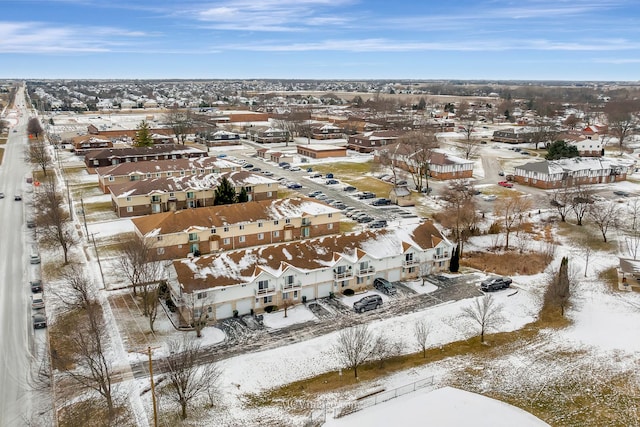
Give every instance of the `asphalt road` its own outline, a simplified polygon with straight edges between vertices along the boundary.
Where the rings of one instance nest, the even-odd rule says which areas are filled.
[[[28,119],[24,99],[23,90],[19,90],[17,96],[20,113],[18,124],[10,131],[0,171],[0,192],[4,192],[5,198],[0,200],[0,332],[0,427],[24,426],[31,408],[29,379],[30,355],[34,345],[34,334],[31,325],[30,290],[26,285],[27,279],[36,270],[27,263],[25,239],[28,235],[24,222],[24,209],[27,208],[25,201],[14,201],[14,196],[19,193],[25,196],[25,175],[29,170],[24,161],[24,150],[26,138],[26,124]]]

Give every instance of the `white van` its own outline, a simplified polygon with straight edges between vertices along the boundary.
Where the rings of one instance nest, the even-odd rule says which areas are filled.
[[[45,304],[43,298],[43,294],[40,292],[32,294],[32,309],[36,310],[39,309],[45,308]]]
[[[40,256],[38,252],[34,250],[32,250],[30,256],[30,264],[40,264],[41,261]]]

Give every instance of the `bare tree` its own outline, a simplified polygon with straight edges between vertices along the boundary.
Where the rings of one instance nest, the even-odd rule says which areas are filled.
[[[147,308],[150,331],[155,333],[154,325],[157,318],[159,305],[159,291],[157,286],[149,290],[146,294],[146,301],[145,305]]]
[[[169,108],[169,112],[165,114],[165,121],[172,130],[175,135],[177,141],[182,143],[184,145],[188,135],[193,132],[194,124],[194,116],[191,109],[182,109],[175,106]]]
[[[284,318],[287,318],[288,312],[288,308],[292,306],[293,306],[293,301],[289,298],[285,298],[287,299],[283,299],[282,304],[284,311]]]
[[[635,115],[640,110],[638,101],[633,100],[622,100],[618,101],[612,101],[607,104],[605,111],[608,121],[608,129],[609,133],[618,139],[619,148],[621,152],[624,146],[625,140],[632,134],[637,121]]]
[[[475,298],[471,305],[462,308],[462,316],[477,324],[480,329],[480,334],[481,342],[485,343],[484,336],[487,331],[495,328],[503,321],[502,310],[502,306],[496,303],[492,296],[487,294],[482,297]]]
[[[39,231],[41,236],[41,240],[47,244],[59,246],[63,251],[65,265],[69,263],[68,254],[69,250],[76,242],[71,221],[69,214],[64,208],[64,203],[63,196],[57,191],[54,180],[50,179],[49,181],[40,186],[40,190],[36,196],[36,199],[40,207],[41,213],[38,219]]]
[[[563,256],[558,273],[552,276],[544,296],[544,306],[549,309],[560,308],[561,311],[561,315],[563,315],[570,296],[570,284],[568,268],[568,258]]]
[[[572,204],[573,194],[571,189],[566,187],[561,187],[553,191],[551,199],[551,204],[556,210],[559,214],[562,222],[566,222],[566,217],[569,212],[572,208]]]
[[[25,157],[27,162],[31,163],[38,166],[42,170],[45,177],[47,176],[47,172],[52,166],[53,160],[49,153],[48,145],[43,142],[34,142],[29,144],[25,152]]]
[[[170,355],[166,360],[167,368],[167,379],[159,391],[163,394],[167,395],[180,406],[182,419],[186,419],[188,405],[199,398],[212,395],[211,390],[217,388],[223,371],[215,364],[210,363],[199,366],[199,360],[205,355],[205,350],[192,338],[185,337],[181,340],[168,341],[168,348]]]
[[[554,140],[558,132],[554,129],[549,121],[545,119],[539,119],[533,127],[529,133],[529,138],[531,142],[535,144],[535,149],[538,149],[540,144],[546,145]]]
[[[412,131],[398,138],[398,146],[404,146],[407,153],[405,162],[408,170],[411,175],[416,188],[420,190],[424,187],[428,188],[429,166],[434,149],[440,147],[434,132],[427,130],[420,131]],[[423,182],[426,184],[423,187]]]
[[[640,233],[635,230],[628,234],[625,238],[625,242],[629,253],[635,261],[640,253]]]
[[[369,330],[367,325],[364,324],[344,329],[339,332],[337,341],[334,347],[335,354],[338,360],[349,369],[353,369],[355,378],[358,378],[358,367],[370,359],[375,350],[376,344],[376,338]]]
[[[129,281],[133,290],[134,296],[137,296],[137,289],[140,288],[142,292],[143,304],[143,315],[148,316],[147,295],[152,287],[156,286],[162,275],[162,265],[158,258],[157,252],[150,242],[143,237],[135,235],[133,237],[120,241],[120,249],[121,253],[117,260],[119,266]]]
[[[571,200],[571,208],[576,215],[577,225],[582,226],[582,222],[589,209],[592,202],[593,201],[591,192],[583,187],[578,186],[573,194],[574,197]]]
[[[447,203],[447,207],[439,217],[440,221],[445,227],[450,228],[453,232],[454,240],[461,243],[461,249],[460,256],[462,256],[464,243],[470,235],[470,231],[465,229],[475,223],[477,219],[476,209],[477,205],[473,197],[475,190],[467,180],[452,180],[441,196]]]
[[[43,129],[38,118],[34,117],[33,117],[28,120],[27,125],[27,129],[28,133],[33,135],[36,139],[43,133]]]
[[[65,305],[71,308],[76,308],[87,309],[93,301],[92,290],[92,283],[90,278],[85,273],[83,268],[78,265],[70,265],[62,274],[62,276],[67,285],[67,289],[56,291],[56,296],[58,296]]]
[[[479,140],[475,139],[465,139],[465,140],[461,142],[461,147],[466,159],[468,159],[476,154],[480,148],[480,144]]]
[[[615,227],[618,223],[619,208],[613,203],[609,202],[607,203],[591,204],[588,210],[588,215],[601,232],[604,242],[607,242],[607,233],[610,227]]]
[[[522,197],[515,193],[512,193],[498,201],[495,208],[495,212],[497,216],[502,217],[502,224],[505,235],[505,250],[509,250],[509,238],[510,234],[514,229],[520,223],[525,212],[531,208],[531,198]]]
[[[201,303],[199,307],[196,307],[195,301],[192,300],[190,309],[191,319],[191,324],[196,332],[196,337],[201,339],[202,335],[202,330],[206,327],[208,322],[209,316],[204,307],[204,303]]]
[[[638,217],[640,216],[640,198],[634,198],[627,203],[627,211],[631,218],[632,222],[631,226],[631,230],[636,230]]]
[[[86,322],[79,322],[76,329],[71,332],[71,340],[77,359],[78,367],[67,371],[68,375],[79,384],[98,393],[105,399],[110,417],[114,416],[113,380],[113,370],[108,357],[108,335],[104,321],[102,310],[98,303],[92,302],[85,311],[86,315]]]
[[[426,358],[426,353],[428,346],[429,340],[428,340],[431,330],[430,325],[425,321],[427,320],[422,319],[414,324],[414,337],[423,354],[423,358]]]

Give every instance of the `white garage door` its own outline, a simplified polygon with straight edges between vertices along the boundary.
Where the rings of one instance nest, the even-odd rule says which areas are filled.
[[[252,307],[253,309],[252,301],[253,303],[253,298],[247,298],[249,299],[244,299],[237,302],[236,303],[236,311],[237,309],[239,315],[250,314]]]
[[[233,316],[233,312],[232,308],[231,303],[225,303],[227,304],[223,304],[216,306],[216,319],[218,320],[232,317]]]
[[[401,277],[401,273],[399,269],[395,269],[388,272],[388,280],[392,282],[399,281]]]
[[[326,283],[328,284],[324,284],[318,285],[317,290],[317,298],[319,298],[328,297],[330,292],[332,291],[332,287],[331,283]]]
[[[304,297],[306,297],[306,300],[309,301],[315,299],[314,288],[312,287],[304,287],[303,289],[302,287],[301,295]]]

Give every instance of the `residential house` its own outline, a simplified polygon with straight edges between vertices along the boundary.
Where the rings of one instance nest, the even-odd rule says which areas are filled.
[[[206,133],[201,136],[197,137],[196,142],[207,145],[207,147],[223,145],[235,145],[240,143],[240,134],[224,130],[218,130],[214,132]]]
[[[524,129],[508,128],[510,129],[498,130],[494,131],[492,138],[492,141],[499,142],[515,144],[520,143],[531,142],[531,132]]]
[[[84,161],[88,170],[93,173],[95,168],[107,166],[111,166],[127,162],[136,162],[156,160],[162,160],[186,158],[207,157],[208,153],[206,151],[193,147],[175,144],[146,147],[113,148],[90,151],[86,152]]]
[[[247,134],[248,138],[258,143],[278,143],[290,141],[291,137],[290,133],[286,130],[269,127],[252,127],[247,130]]]
[[[194,318],[204,316],[211,322],[238,315],[260,312],[270,306],[281,307],[285,302],[295,304],[326,297],[348,290],[363,290],[371,287],[374,279],[380,277],[395,281],[415,278],[420,275],[441,272],[448,268],[453,246],[432,223],[428,221],[420,224],[407,225],[398,229],[367,230],[363,232],[328,236],[312,239],[231,251],[174,261],[168,268],[168,281],[171,297],[181,315],[181,323],[190,324]]]
[[[174,211],[139,217],[132,220],[137,234],[146,240],[151,247],[156,248],[159,258],[170,259],[186,257],[190,254],[199,255],[260,245],[286,242],[294,240],[314,238],[319,236],[338,233],[341,211],[313,199],[302,198],[267,200]]]
[[[381,147],[395,143],[401,133],[397,131],[390,131],[387,130],[383,131],[373,131],[361,133],[349,136],[348,141],[347,148],[358,152],[369,153],[375,149]]]
[[[551,161],[530,162],[514,168],[514,178],[517,183],[528,185],[539,188],[548,189],[573,186],[624,181],[632,163],[621,159],[614,159],[603,157],[578,157]]]
[[[277,198],[278,182],[264,176],[245,171],[233,171],[228,173],[152,178],[111,186],[110,190],[113,208],[119,217],[125,217],[172,211],[183,209],[209,206],[213,206],[215,189],[223,177],[228,178],[238,195],[244,187],[248,195],[249,199],[258,201]]]
[[[599,137],[592,138],[582,135],[569,138],[565,138],[565,140],[568,145],[572,145],[576,147],[580,156],[583,157],[599,157],[604,155],[604,145]]]
[[[177,176],[177,177],[227,172],[241,170],[240,165],[227,160],[214,157],[196,157],[194,158],[185,158],[166,160],[156,160],[137,162],[130,162],[120,163],[114,166],[108,166],[96,168],[96,172],[98,176],[98,182],[100,187],[104,193],[108,193],[110,186],[146,179]]]
[[[83,155],[88,151],[92,151],[92,150],[109,148],[113,147],[113,143],[110,139],[106,139],[100,138],[90,135],[82,135],[84,136],[79,136],[72,139],[72,152],[77,155]]]
[[[303,144],[301,145],[297,145],[297,152],[299,155],[315,159],[321,158],[338,157],[346,157],[347,153],[347,148],[335,145],[323,144]]]
[[[443,180],[454,179],[462,179],[471,178],[473,174],[474,161],[460,158],[439,150],[432,150],[429,160],[429,174],[431,177]]]
[[[312,138],[318,140],[339,139],[344,137],[344,129],[340,127],[336,126],[332,124],[311,124],[311,130]]]

